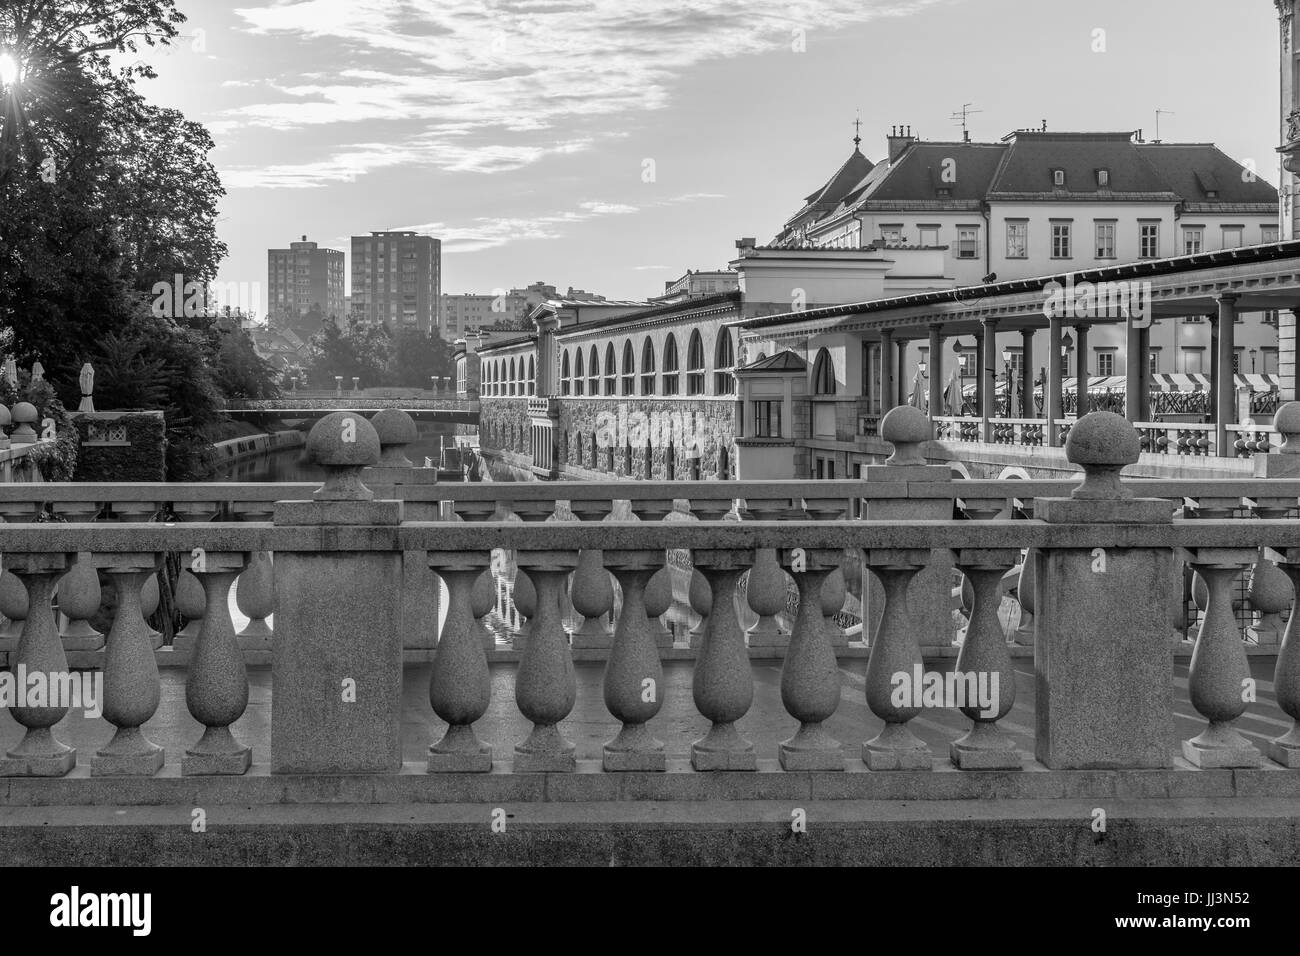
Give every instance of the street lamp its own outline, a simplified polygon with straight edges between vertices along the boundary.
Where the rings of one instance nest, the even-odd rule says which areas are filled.
[[[1253,348],[1249,350],[1249,352],[1251,363],[1251,371],[1253,375],[1256,371],[1256,360],[1257,350]]]
[[[1069,353],[1073,350],[1074,344],[1074,339],[1067,331],[1061,339],[1062,349],[1062,357],[1066,360],[1064,373],[1067,377],[1070,373],[1069,366]]]
[[[1014,414],[1011,397],[1011,371],[1012,352],[1009,350],[1005,350],[1001,353],[1004,360],[1004,372],[1007,406],[1007,413],[1006,417],[1011,418]]]

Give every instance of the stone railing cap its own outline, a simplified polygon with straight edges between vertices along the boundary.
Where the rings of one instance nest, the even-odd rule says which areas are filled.
[[[360,414],[340,411],[322,417],[312,428],[306,443],[307,453],[312,461],[323,466],[347,467],[374,465],[380,460],[380,440],[375,427]]]
[[[396,408],[386,408],[377,412],[370,420],[377,433],[381,446],[394,445],[404,445],[414,443],[418,438],[418,431],[414,420],[406,411]]]
[[[1280,406],[1274,417],[1274,426],[1284,440],[1278,453],[1300,455],[1300,441],[1292,437],[1300,434],[1300,402],[1288,402]]]
[[[1092,412],[1081,419],[1070,429],[1065,448],[1067,460],[1081,466],[1121,467],[1136,463],[1140,456],[1140,439],[1134,427],[1123,416],[1110,412]]]
[[[879,426],[879,437],[894,446],[895,451],[886,464],[894,465],[926,464],[921,449],[922,445],[933,438],[932,422],[925,414],[913,406],[905,405],[890,410],[882,419]]]

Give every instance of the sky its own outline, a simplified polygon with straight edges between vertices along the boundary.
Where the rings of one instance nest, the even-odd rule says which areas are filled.
[[[217,230],[230,249],[219,279],[266,285],[266,252],[302,237],[349,252],[348,236],[384,229],[413,229],[443,239],[443,292],[489,292],[539,281],[640,300],[690,269],[725,268],[741,236],[767,242],[848,156],[859,116],[864,154],[879,161],[891,126],[904,123],[926,141],[960,139],[952,114],[969,102],[971,137],[992,142],[1019,128],[1086,131],[1143,130],[1166,141],[1214,143],[1276,186],[1279,100],[1277,15],[1269,0],[593,0],[179,0],[189,20],[173,50],[145,55],[160,77],[142,84],[144,95],[207,125],[218,144],[212,156],[226,188]]]

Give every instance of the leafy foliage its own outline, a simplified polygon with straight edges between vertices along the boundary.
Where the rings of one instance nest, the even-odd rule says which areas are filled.
[[[440,337],[427,335],[415,330],[401,330],[394,337],[382,324],[371,324],[353,316],[345,330],[341,330],[333,323],[328,323],[309,341],[309,355],[306,372],[312,387],[329,388],[335,386],[335,376],[342,375],[350,388],[350,379],[356,375],[363,387],[376,386],[429,387],[431,376],[449,376],[453,374],[452,349]]]

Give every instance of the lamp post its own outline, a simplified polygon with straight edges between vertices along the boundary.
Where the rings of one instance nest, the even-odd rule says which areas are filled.
[[[1253,348],[1249,350],[1249,352],[1251,363],[1251,372],[1253,375],[1256,371],[1256,362],[1257,350]]]
[[[1004,373],[1007,408],[1006,417],[1010,418],[1014,417],[1015,410],[1012,405],[1011,391],[1012,373],[1011,363],[1012,361],[1012,352],[1009,350],[1003,350],[1002,355],[1004,362]]]

